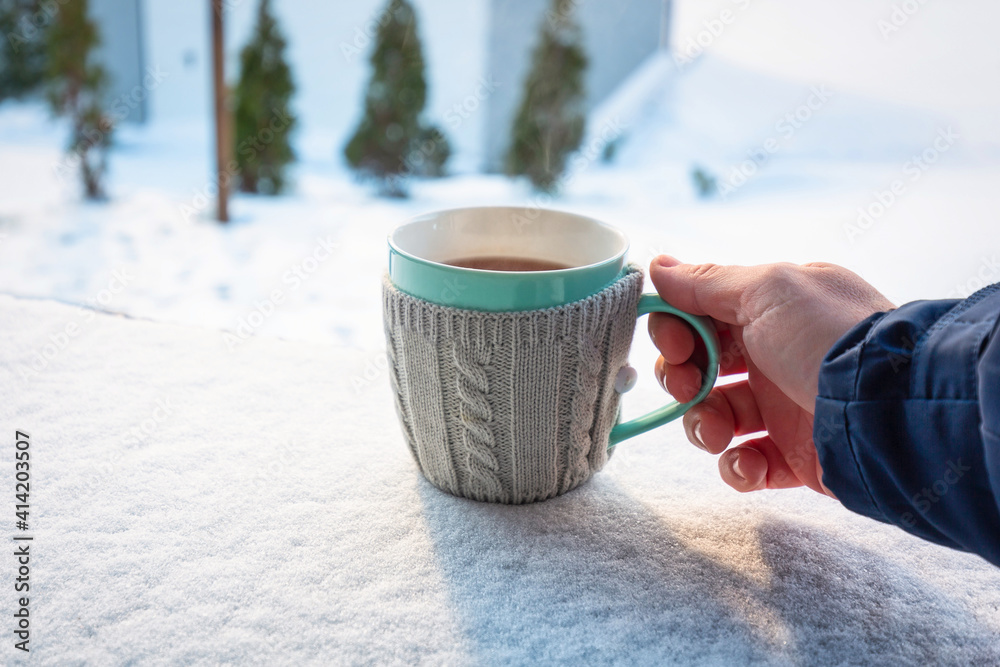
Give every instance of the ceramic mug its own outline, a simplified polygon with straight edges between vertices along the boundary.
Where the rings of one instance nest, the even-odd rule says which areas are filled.
[[[402,430],[424,475],[436,486],[457,495],[495,502],[519,503],[545,499],[572,489],[602,467],[610,450],[622,441],[677,419],[708,395],[718,376],[719,343],[712,321],[677,310],[655,294],[641,294],[642,270],[625,262],[629,243],[622,232],[595,219],[559,211],[504,207],[452,209],[419,216],[396,228],[389,237],[389,266],[382,292],[390,368]],[[641,417],[619,424],[618,395],[631,388],[636,375],[626,361],[637,317],[654,312],[670,313],[686,321],[703,340],[708,354],[708,368],[697,396],[687,403],[674,402]],[[502,257],[545,262],[562,267],[549,270],[507,271],[455,266],[456,259]]]

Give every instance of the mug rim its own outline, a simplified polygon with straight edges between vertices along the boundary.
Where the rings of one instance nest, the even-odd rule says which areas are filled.
[[[536,207],[496,206],[473,206],[436,210],[413,216],[394,228],[388,235],[388,244],[390,249],[411,261],[434,267],[443,267],[452,270],[477,274],[500,276],[523,275],[564,275],[579,271],[598,268],[618,262],[624,258],[630,247],[630,239],[619,229],[592,217],[561,210]],[[622,245],[618,252],[600,261],[560,269],[525,271],[504,271],[463,267],[425,258],[404,249],[395,241],[395,235],[402,229],[428,219],[461,212],[480,212],[482,211],[534,211],[542,215],[552,213],[582,220],[613,233],[618,237]]]

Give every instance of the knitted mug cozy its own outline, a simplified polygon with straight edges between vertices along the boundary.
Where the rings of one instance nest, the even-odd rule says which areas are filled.
[[[423,475],[435,486],[454,495],[490,502],[518,504],[545,500],[577,487],[602,468],[608,457],[609,433],[618,420],[619,396],[614,387],[617,374],[627,363],[643,281],[642,269],[630,263],[622,277],[602,291],[581,301],[544,310],[492,313],[446,307],[407,295],[394,287],[387,276],[383,279],[383,310],[391,382],[404,437]]]

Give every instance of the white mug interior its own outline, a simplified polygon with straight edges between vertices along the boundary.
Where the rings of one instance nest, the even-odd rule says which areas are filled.
[[[424,260],[442,264],[475,257],[512,257],[552,262],[575,268],[602,263],[625,254],[628,248],[627,238],[619,231],[592,218],[563,212],[531,208],[499,207],[480,207],[441,211],[418,217],[395,230],[389,241],[400,251]]]

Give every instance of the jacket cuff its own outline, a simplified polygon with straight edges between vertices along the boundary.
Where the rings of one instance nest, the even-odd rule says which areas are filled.
[[[820,379],[820,393],[815,404],[813,438],[823,472],[823,483],[845,507],[854,512],[877,520],[890,523],[885,514],[878,505],[863,472],[856,446],[851,437],[849,405],[857,399],[858,378],[865,345],[873,328],[888,313],[878,313],[859,323],[837,342],[824,359]]]
[[[988,288],[961,302],[952,300],[912,302],[887,313],[875,314],[852,329],[830,349],[821,366],[812,433],[825,485],[849,510],[899,527],[922,538],[982,555],[1000,565],[1000,512],[994,490],[1000,477],[997,451],[986,447],[998,408],[979,387],[997,382],[990,368],[992,341],[1000,311],[1000,287]]]

